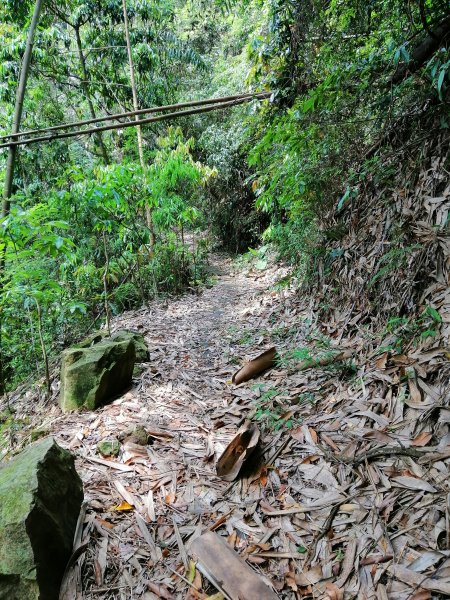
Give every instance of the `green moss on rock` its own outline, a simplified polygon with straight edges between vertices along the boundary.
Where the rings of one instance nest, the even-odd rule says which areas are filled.
[[[30,446],[10,461],[0,467],[0,600],[57,600],[62,576],[72,549],[72,541],[83,496],[82,483],[75,469],[73,455],[57,445],[53,438],[46,438]]]
[[[117,341],[125,341],[132,340],[135,346],[136,356],[136,362],[140,363],[149,361],[149,352],[143,335],[139,333],[133,331],[127,330],[121,330],[112,335],[112,340]]]
[[[136,358],[136,362],[147,362],[149,359],[149,352],[143,335],[135,331],[129,330],[120,330],[114,333],[109,337],[107,331],[99,330],[86,337],[79,343],[73,346],[74,350],[76,348],[83,349],[95,346],[97,344],[106,340],[123,341],[127,341],[131,340],[135,343]]]
[[[135,346],[132,340],[122,342],[108,339],[103,339],[91,347],[83,348],[72,348],[64,351],[62,357],[61,378],[60,405],[63,411],[75,410],[84,407],[93,410],[106,403],[125,390],[131,384],[133,369],[135,361]]]

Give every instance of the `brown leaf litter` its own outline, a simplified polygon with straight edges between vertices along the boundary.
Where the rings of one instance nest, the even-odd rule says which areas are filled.
[[[114,328],[135,328],[144,333],[150,349],[150,363],[143,366],[130,391],[98,411],[62,415],[54,399],[46,403],[30,391],[11,398],[17,417],[28,416],[31,425],[11,439],[12,451],[30,440],[30,431],[38,425],[76,455],[78,471],[83,479],[87,504],[66,581],[65,599],[197,599],[221,597],[203,574],[214,566],[195,562],[199,536],[209,531],[225,538],[235,554],[235,570],[219,569],[223,591],[234,588],[233,579],[243,564],[279,598],[369,599],[416,600],[450,595],[450,484],[448,464],[450,459],[448,351],[428,338],[401,356],[388,350],[383,354],[364,330],[345,338],[337,325],[318,322],[315,314],[292,290],[274,291],[273,284],[286,272],[275,267],[255,274],[251,269],[230,275],[230,262],[218,257],[222,272],[215,285],[198,296],[188,295],[164,304],[156,302],[114,320]],[[250,415],[259,425],[262,440],[261,461],[242,478],[230,483],[217,476],[215,462]],[[276,345],[281,360],[275,368],[253,381],[234,386],[230,380],[240,363]],[[97,455],[96,444],[104,438],[121,440],[121,454],[114,460]],[[308,347],[312,358],[288,357],[291,349]],[[147,433],[144,445],[132,435],[136,428]]]

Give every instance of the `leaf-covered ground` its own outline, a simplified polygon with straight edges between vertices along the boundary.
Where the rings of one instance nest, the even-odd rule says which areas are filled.
[[[350,338],[343,337],[341,323],[319,322],[313,309],[298,293],[273,286],[286,272],[274,266],[262,271],[248,267],[234,272],[230,260],[216,256],[217,283],[202,292],[128,313],[114,321],[114,328],[135,328],[144,333],[150,349],[151,362],[143,366],[130,391],[99,411],[62,415],[57,406],[57,380],[53,399],[45,401],[29,390],[10,399],[17,420],[24,419],[29,425],[9,437],[11,450],[29,442],[31,431],[51,432],[61,445],[75,453],[85,488],[86,512],[66,581],[64,599],[206,598],[217,592],[191,561],[190,543],[207,528],[226,538],[238,554],[283,598],[365,598],[415,600],[450,596],[450,527],[449,523],[450,397],[448,351],[430,338],[401,354],[386,349],[362,330]],[[265,459],[246,477],[232,484],[216,476],[215,461],[248,416],[259,424]],[[235,387],[229,380],[239,364],[275,345],[281,358],[279,366],[253,381]],[[95,447],[104,438],[118,438],[122,445],[117,459],[102,459]],[[342,363],[328,360],[336,348],[349,351],[353,358]]]

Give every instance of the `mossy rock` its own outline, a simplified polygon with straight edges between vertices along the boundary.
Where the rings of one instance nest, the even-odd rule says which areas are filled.
[[[48,429],[38,429],[40,428],[32,430],[31,433],[31,440],[32,442],[37,441],[37,440],[47,436],[51,433]]]
[[[49,437],[31,445],[11,460],[0,467],[0,600],[57,600],[63,574],[72,550],[73,537],[83,497],[83,486],[74,466],[74,457]]]
[[[106,340],[123,341],[127,341],[131,340],[135,343],[136,358],[136,362],[148,362],[149,358],[149,351],[145,342],[144,336],[138,332],[130,330],[120,330],[116,332],[109,338],[107,331],[99,330],[86,337],[79,343],[73,346],[73,348],[88,348]]]
[[[125,341],[132,340],[135,346],[136,358],[137,363],[149,362],[149,352],[143,335],[137,332],[130,330],[120,330],[113,334],[111,339],[115,341]]]
[[[89,347],[74,347],[62,352],[60,403],[61,408],[65,412],[83,407],[92,410],[109,402],[129,387],[131,383],[136,354],[134,341],[130,338],[127,342],[104,338]]]
[[[112,457],[110,456],[118,457],[120,450],[120,444],[118,440],[114,439],[104,439],[97,443],[97,452],[104,457]]]
[[[82,349],[91,347],[107,338],[108,338],[108,332],[103,330],[99,330],[91,334],[73,346],[73,348],[78,348]]]

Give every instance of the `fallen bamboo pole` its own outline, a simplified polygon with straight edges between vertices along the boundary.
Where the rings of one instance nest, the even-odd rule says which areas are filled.
[[[215,110],[232,107],[249,101],[253,99],[266,99],[270,96],[267,92],[253,96],[239,99],[229,102],[202,107],[184,111],[179,111],[158,116],[140,120],[139,122],[134,121],[129,121],[107,125],[105,126],[60,133],[61,134],[52,134],[44,136],[0,144],[0,148],[8,148],[16,146],[33,144],[40,142],[53,141],[83,135],[93,134],[104,131],[134,127],[138,124],[141,125],[187,116],[195,114],[209,112]]]
[[[32,135],[41,133],[61,130],[96,123],[147,114],[162,112],[169,110],[206,105],[220,104],[246,98],[251,99],[256,98],[269,97],[272,92],[258,92],[254,93],[248,93],[216,98],[197,100],[157,107],[146,108],[94,118],[38,129],[23,131],[2,136],[0,136],[0,141],[7,140],[14,140],[19,137],[27,135]],[[8,141],[8,146],[12,143]]]

